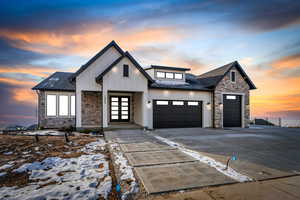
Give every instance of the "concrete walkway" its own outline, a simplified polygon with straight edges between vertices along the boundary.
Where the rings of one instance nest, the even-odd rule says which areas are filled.
[[[173,191],[217,185],[221,185],[229,183],[235,183],[236,181],[219,172],[214,168],[211,167],[196,160],[194,157],[190,156],[163,143],[152,136],[140,130],[120,130],[118,131],[110,131],[105,133],[106,139],[113,142],[119,143],[121,148],[128,160],[131,166],[133,166],[135,171],[147,192],[149,194],[159,193]]]

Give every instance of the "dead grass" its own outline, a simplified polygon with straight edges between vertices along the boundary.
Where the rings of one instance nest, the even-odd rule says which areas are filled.
[[[7,186],[7,187],[18,186],[22,186],[26,185],[31,182],[27,173],[12,173],[13,169],[20,167],[23,163],[31,163],[37,161],[41,161],[48,157],[56,157],[67,158],[78,157],[85,153],[78,151],[82,148],[88,143],[93,142],[97,140],[97,138],[89,136],[69,136],[70,143],[65,143],[64,137],[60,136],[39,136],[39,142],[35,142],[34,136],[28,136],[6,135],[1,135],[0,146],[0,166],[4,165],[11,161],[14,161],[13,167],[3,170],[8,173],[5,177],[0,177],[0,187]],[[4,155],[5,152],[14,152],[10,155]]]

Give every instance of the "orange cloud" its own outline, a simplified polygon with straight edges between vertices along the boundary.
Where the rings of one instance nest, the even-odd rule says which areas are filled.
[[[294,54],[296,55],[287,56],[275,61],[271,64],[273,68],[278,69],[276,70],[289,69],[299,67],[300,67],[300,54]]]
[[[32,81],[24,81],[11,78],[8,78],[0,77],[0,82],[12,85],[23,86],[34,86],[36,83]]]
[[[11,90],[13,100],[17,101],[15,102],[30,104],[36,104],[37,100],[37,97],[35,92],[28,88],[15,88]]]
[[[46,54],[55,54],[59,53],[66,54],[77,54],[85,56],[90,56],[96,52],[113,39],[121,43],[122,46],[129,50],[133,50],[139,45],[147,43],[152,43],[171,42],[182,39],[186,35],[179,29],[172,27],[150,28],[137,30],[133,32],[127,32],[123,30],[122,31],[115,29],[115,27],[111,25],[107,25],[103,27],[99,25],[87,25],[82,31],[70,33],[58,32],[45,32],[41,31],[19,32],[0,29],[0,36],[4,37],[13,41],[10,45],[23,49]]]
[[[28,67],[19,67],[15,68],[3,66],[4,67],[0,66],[0,73],[20,73],[29,74],[42,77],[46,77],[50,75],[46,73],[52,73],[56,71],[55,69],[46,68]]]

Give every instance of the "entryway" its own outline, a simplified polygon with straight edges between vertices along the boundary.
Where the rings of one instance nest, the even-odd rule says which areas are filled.
[[[110,121],[113,122],[129,122],[130,120],[130,97],[128,96],[111,96],[110,99]]]
[[[240,95],[225,94],[224,96],[223,94],[223,126],[226,127],[241,127],[242,125],[242,96]]]

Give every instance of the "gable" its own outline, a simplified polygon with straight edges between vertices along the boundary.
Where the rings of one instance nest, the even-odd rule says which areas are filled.
[[[147,90],[148,86],[148,79],[144,75],[135,65],[128,57],[124,56],[122,58],[118,59],[118,62],[112,67],[111,68],[102,78],[102,84],[106,86],[109,90],[122,91],[143,91]],[[123,68],[124,64],[128,66],[128,77],[124,77],[123,74]]]
[[[221,67],[215,69],[205,73],[197,76],[198,77],[198,81],[206,87],[214,89],[227,74],[231,69],[234,69],[239,72],[239,73],[249,86],[249,89],[256,89],[256,87],[248,76],[237,61],[230,63]]]
[[[95,82],[95,78],[96,78],[98,74],[102,73],[108,66],[121,56],[121,55],[117,49],[113,46],[111,46],[111,47],[104,52],[103,52],[101,56],[94,60],[90,65],[77,75],[76,80],[76,88],[80,89],[81,90],[88,90],[92,91],[97,90],[101,90],[101,86]]]
[[[250,88],[250,86],[245,79],[243,75],[240,71],[236,66],[234,66],[229,69],[218,83],[216,86],[215,90],[217,91],[221,89],[222,91],[231,92],[244,92],[249,90]],[[232,82],[231,79],[231,72],[234,71],[235,73],[235,82]]]
[[[117,50],[120,55],[122,55],[124,53],[122,49],[119,47],[115,41],[110,42],[106,47],[105,47],[94,56],[85,64],[80,67],[74,74],[71,78],[72,81],[74,81],[76,77],[84,71],[99,58],[103,56],[107,51],[113,47],[116,51]]]

